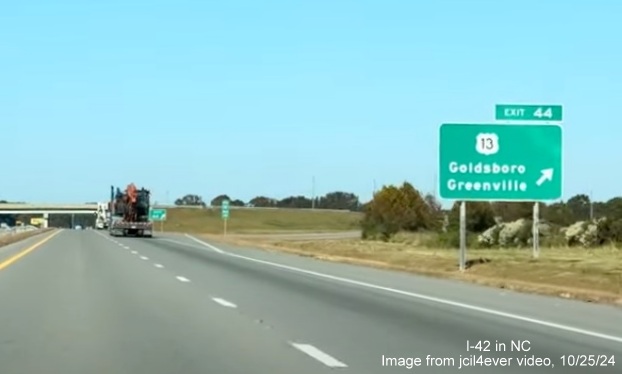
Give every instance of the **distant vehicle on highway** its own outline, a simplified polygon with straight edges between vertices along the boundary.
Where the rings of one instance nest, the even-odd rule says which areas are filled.
[[[151,206],[150,201],[150,191],[144,188],[138,189],[134,183],[130,183],[123,192],[117,187],[115,195],[114,191],[114,187],[111,185],[111,197],[114,197],[111,206],[112,222],[109,230],[110,236],[122,236],[153,237],[153,223],[149,218],[150,210]]]
[[[80,225],[76,225],[75,228],[75,230],[82,230],[82,226]]]
[[[108,228],[108,223],[110,219],[109,203],[105,202],[97,203],[98,207],[96,214],[96,222],[95,227],[99,230],[103,230]]]

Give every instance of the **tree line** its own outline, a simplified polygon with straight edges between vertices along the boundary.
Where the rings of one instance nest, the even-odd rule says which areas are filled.
[[[436,233],[433,245],[455,247],[459,242],[459,202],[454,203],[451,209],[443,210],[435,197],[429,194],[425,195],[408,182],[404,182],[401,186],[386,186],[374,195],[373,199],[363,206],[364,217],[361,224],[364,239],[388,240],[398,232],[418,232],[422,231]],[[574,245],[595,246],[614,243],[622,243],[622,197],[615,197],[606,201],[592,201],[586,194],[578,194],[565,201],[560,201],[549,204],[540,203],[540,221],[539,232],[542,245]],[[484,202],[466,202],[466,227],[469,238],[469,245],[480,246],[518,246],[529,245],[532,237],[533,202]]]
[[[304,208],[331,209],[355,211],[361,211],[363,205],[360,201],[358,196],[352,193],[336,191],[313,199],[302,195],[296,196],[291,196],[281,199],[277,199],[264,196],[258,196],[251,199],[247,202],[240,199],[233,198],[226,194],[222,194],[215,197],[210,201],[210,206],[220,206],[224,200],[228,200],[231,206],[248,207],[273,208]],[[178,206],[207,206],[202,197],[195,194],[188,194],[175,200],[174,204]]]
[[[417,232],[436,233],[435,239],[439,246],[458,246],[459,202],[454,203],[450,209],[443,209],[435,196],[423,193],[407,181],[400,186],[388,185],[381,188],[369,202],[362,203],[357,195],[339,190],[313,199],[300,195],[277,199],[264,196],[258,196],[246,202],[223,193],[214,197],[209,205],[220,206],[225,199],[233,206],[240,206],[274,208],[301,208],[334,209],[363,212],[361,223],[363,239],[388,240],[398,232]],[[608,243],[622,243],[622,197],[614,197],[606,201],[593,201],[585,194],[578,194],[566,200],[548,204],[540,203],[540,227],[541,243],[593,246]],[[466,227],[471,245],[528,245],[531,235],[533,202],[466,202]],[[176,206],[207,206],[202,197],[195,194],[188,194],[175,200]],[[57,217],[61,226],[70,225],[71,217]],[[25,220],[31,217],[18,217]],[[79,217],[81,222],[86,217]]]

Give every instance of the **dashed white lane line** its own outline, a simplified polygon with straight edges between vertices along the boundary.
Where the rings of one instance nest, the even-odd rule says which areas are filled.
[[[308,344],[290,343],[293,347],[304,353],[325,365],[332,368],[343,368],[347,367],[347,365],[333,357],[313,346]]]
[[[131,254],[135,255],[139,252],[136,251],[131,251]]]
[[[226,300],[221,298],[214,298],[216,297],[212,298],[213,301],[225,307],[233,308],[237,308],[237,305]]]
[[[232,253],[226,252],[217,247],[196,238],[186,233],[186,237],[218,253],[245,260],[301,273],[317,277],[339,282],[387,292],[424,300],[468,310],[534,324],[568,332],[589,336],[606,340],[622,343],[622,337],[602,333],[574,327],[516,314],[445,299],[378,285],[370,283],[299,268],[278,263],[258,259]],[[188,278],[180,277],[176,278],[183,282],[189,282]],[[135,250],[131,254],[138,254]],[[156,264],[158,268],[162,265]]]
[[[158,263],[157,263],[153,265],[157,268],[164,268],[164,266]]]
[[[143,260],[148,260],[148,257],[144,256],[139,257]]]
[[[178,276],[175,278],[182,282],[190,282],[190,280],[182,276]]]
[[[130,249],[130,247],[125,245],[120,245],[125,249]]]

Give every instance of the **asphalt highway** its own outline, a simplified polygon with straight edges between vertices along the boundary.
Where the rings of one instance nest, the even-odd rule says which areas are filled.
[[[392,372],[441,373],[465,372],[470,373],[619,373],[622,367],[622,311],[617,308],[514,293],[459,283],[325,262],[294,256],[206,243],[183,235],[157,236],[151,239],[113,238],[102,232],[64,230],[0,249],[0,370],[1,374],[72,373],[140,374],[205,373],[325,373],[338,371],[361,374]]]

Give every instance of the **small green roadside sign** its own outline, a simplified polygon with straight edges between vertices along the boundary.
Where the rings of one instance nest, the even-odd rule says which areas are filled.
[[[440,129],[439,164],[439,193],[441,198],[452,200],[475,201],[481,200],[494,201],[544,201],[561,199],[563,191],[562,127],[558,125],[543,125],[465,124],[441,124]]]
[[[150,210],[149,215],[150,220],[155,221],[165,221],[167,212],[166,209],[154,209]]]
[[[496,120],[511,121],[543,121],[562,122],[562,105],[532,105],[510,104],[501,104],[496,105],[495,116]]]
[[[221,204],[221,216],[223,220],[227,220],[229,217],[229,202],[228,200],[224,200]]]

